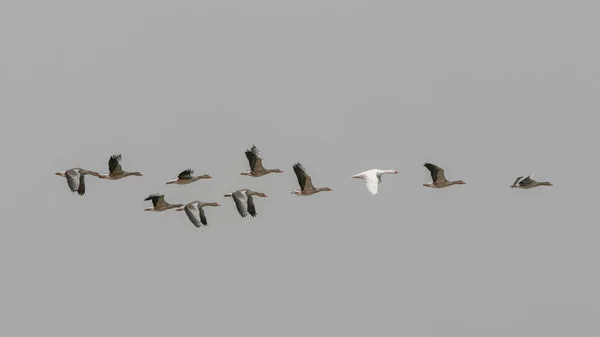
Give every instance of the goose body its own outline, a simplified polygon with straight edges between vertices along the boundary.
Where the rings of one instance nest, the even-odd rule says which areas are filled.
[[[143,211],[148,211],[161,212],[169,209],[176,208],[184,206],[183,204],[171,204],[165,201],[164,198],[165,196],[162,194],[152,194],[143,200],[146,201],[151,200],[153,204],[153,207],[149,208],[147,208]]]
[[[379,186],[381,183],[381,176],[384,174],[398,174],[398,171],[394,169],[385,170],[379,169],[372,169],[353,175],[352,178],[363,179],[365,183],[367,190],[373,195],[377,195]]]
[[[261,153],[255,145],[253,145],[250,150],[246,150],[245,154],[249,162],[250,170],[241,172],[240,175],[250,176],[255,177],[259,177],[271,173],[283,173],[283,171],[279,169],[267,169],[263,167],[262,161],[263,157]]]
[[[110,157],[108,164],[109,169],[109,173],[105,174],[99,174],[99,178],[111,180],[117,180],[129,176],[142,176],[141,172],[128,172],[123,170],[121,162],[122,162],[122,158],[121,154],[117,155],[114,155]]]
[[[84,175],[92,175],[98,177],[101,175],[96,172],[87,170],[80,168],[73,168],[71,169],[55,173],[57,175],[66,178],[68,185],[69,189],[73,192],[77,192],[79,195],[83,196],[85,193],[85,184]]]
[[[213,178],[211,176],[207,174],[196,176],[193,175],[194,171],[195,170],[189,169],[183,171],[175,178],[166,182],[166,184],[172,184],[185,185],[196,181],[202,179],[209,179]]]
[[[510,187],[515,188],[528,189],[540,186],[552,186],[554,185],[549,182],[540,182],[533,179],[533,174],[530,174],[530,175],[526,177],[522,176],[518,177]]]
[[[256,209],[254,203],[253,196],[266,197],[268,196],[264,193],[252,191],[248,189],[241,189],[231,193],[224,194],[224,197],[231,197],[234,201],[237,210],[241,217],[244,218],[249,214],[253,217],[256,217],[257,215]]]
[[[445,178],[444,170],[437,166],[430,163],[425,163],[424,165],[430,172],[432,179],[432,183],[423,184],[423,186],[435,188],[443,188],[457,184],[467,184],[461,180],[450,181]]]
[[[296,175],[300,188],[299,190],[295,190],[290,193],[295,194],[298,196],[305,196],[312,195],[319,192],[324,191],[332,191],[332,189],[328,187],[315,187],[313,186],[311,177],[306,173],[306,169],[298,162],[293,165],[293,169]]]
[[[220,204],[213,202],[192,201],[184,206],[181,206],[176,209],[176,211],[185,211],[189,219],[195,227],[199,227],[202,225],[207,226],[208,224],[203,207],[208,206],[220,206]]]

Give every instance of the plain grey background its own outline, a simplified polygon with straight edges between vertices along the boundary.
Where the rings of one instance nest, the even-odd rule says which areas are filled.
[[[5,336],[414,336],[599,336],[600,303],[598,260],[597,134],[600,79],[597,8],[584,2],[546,1],[295,1],[60,1],[2,2],[0,13],[1,59],[3,185],[0,236],[0,333]],[[81,198],[53,173],[77,166],[106,173],[109,155],[122,153],[124,170],[141,171],[145,175],[110,182],[87,176],[87,194]],[[166,193],[168,202],[183,203],[196,199],[221,202],[222,207],[206,209],[210,226],[198,229],[180,212],[142,212],[151,203],[142,201],[149,193]],[[270,195],[257,201],[258,218],[241,219],[224,193],[247,187]],[[298,160],[311,172],[315,185],[334,189],[307,198],[291,195],[297,184],[291,165]],[[256,179],[238,175],[249,167],[243,152],[254,143],[265,154],[264,166],[285,171]],[[379,194],[374,197],[351,175],[371,168],[398,169],[401,174],[385,177]],[[429,161],[445,168],[448,179],[462,179],[468,184],[437,190],[420,186],[431,178],[422,164]],[[532,173],[556,185],[527,191],[509,189],[516,176]],[[187,167],[215,178],[181,187],[163,184]]]

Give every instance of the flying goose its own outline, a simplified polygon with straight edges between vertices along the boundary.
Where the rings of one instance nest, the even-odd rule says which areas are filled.
[[[98,177],[101,175],[96,172],[87,170],[80,168],[73,168],[71,169],[55,173],[56,175],[67,178],[66,179],[69,187],[72,192],[76,192],[82,196],[85,194],[85,185],[84,176],[88,174]]]
[[[312,195],[319,192],[324,191],[334,191],[328,187],[320,187],[316,188],[312,185],[312,181],[310,176],[306,172],[305,168],[298,162],[293,165],[293,169],[297,177],[300,188],[300,190],[295,190],[290,193],[295,194],[298,196],[302,195],[305,196]]]
[[[164,198],[164,194],[152,194],[143,200],[146,201],[151,200],[153,204],[153,207],[144,209],[144,211],[150,211],[161,212],[169,209],[176,208],[184,206],[183,204],[171,204],[165,201]]]
[[[213,178],[210,175],[206,174],[198,176],[193,176],[194,170],[190,169],[187,169],[180,173],[177,178],[175,178],[166,182],[166,184],[178,184],[183,185],[191,183],[201,179],[209,179]]]
[[[526,177],[522,176],[521,176],[516,179],[512,186],[509,187],[514,188],[528,189],[540,186],[553,186],[553,184],[549,182],[539,182],[533,179],[533,173]]]
[[[110,157],[108,164],[109,170],[109,174],[99,174],[99,178],[111,180],[117,180],[129,176],[142,176],[141,172],[127,172],[122,169],[121,160],[122,157],[120,153],[119,155],[114,155]]]
[[[252,191],[248,189],[241,189],[231,193],[224,194],[224,197],[231,197],[234,201],[239,214],[244,218],[249,214],[253,217],[256,217],[257,214],[252,196],[257,195],[255,196],[266,197],[268,196],[264,193]]]
[[[467,184],[461,180],[453,181],[449,181],[445,178],[443,169],[437,166],[430,163],[425,163],[424,166],[430,171],[432,179],[432,183],[423,184],[423,186],[435,188],[442,188],[457,184]]]
[[[251,149],[244,152],[249,162],[250,170],[246,171],[240,173],[240,175],[252,176],[253,177],[259,177],[271,173],[283,173],[283,171],[279,169],[265,169],[262,164],[263,156],[254,144]]]
[[[373,195],[377,195],[379,186],[381,183],[381,176],[384,174],[398,174],[398,171],[394,169],[385,170],[377,169],[371,169],[354,175],[351,177],[354,178],[363,179],[369,192]]]
[[[207,226],[208,224],[203,208],[203,207],[208,206],[220,206],[220,204],[213,202],[192,201],[184,206],[177,208],[176,211],[185,211],[189,219],[196,227],[200,227],[202,223],[202,225]]]

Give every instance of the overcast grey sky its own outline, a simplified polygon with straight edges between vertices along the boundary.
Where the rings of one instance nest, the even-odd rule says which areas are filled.
[[[600,299],[598,261],[598,119],[600,79],[599,6],[577,1],[401,1],[235,1],[5,1],[0,9],[2,115],[1,132],[4,177],[0,234],[0,294],[1,336],[411,336],[478,337],[599,336]],[[145,175],[110,182],[88,177],[86,196],[74,195],[56,172],[77,166],[106,173],[109,155],[122,153],[124,170],[141,171]],[[149,193],[166,193],[168,202],[184,203],[197,199],[220,202],[222,207],[206,209],[210,226],[198,229],[180,212],[143,213]],[[257,201],[258,218],[241,219],[224,193],[247,187],[270,195]],[[289,194],[298,185],[291,166],[298,160],[311,172],[314,184],[335,190],[303,198]],[[254,144],[263,152],[265,166],[285,171],[256,179],[238,175],[249,166],[243,152]],[[399,175],[387,176],[375,198],[351,175],[371,168],[398,169]],[[422,187],[431,178],[422,164],[427,160],[444,168],[448,179],[462,179],[468,184],[439,190]],[[556,185],[526,191],[507,188],[517,176],[531,173]],[[187,167],[215,178],[181,187],[163,184]]]

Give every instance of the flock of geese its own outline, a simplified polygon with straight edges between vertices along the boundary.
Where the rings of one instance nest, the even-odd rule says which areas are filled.
[[[118,180],[130,176],[144,176],[139,172],[129,172],[122,169],[122,155],[112,155],[108,162],[108,173],[104,174],[80,168],[72,168],[55,174],[66,178],[69,189],[73,192],[77,192],[82,197],[85,193],[85,175],[95,176],[101,179]],[[172,204],[166,201],[164,194],[151,194],[143,201],[152,201],[152,207],[144,209],[147,211],[160,212],[174,208],[178,211],[184,211],[190,220],[196,227],[207,226],[208,222],[203,208],[207,206],[221,206],[216,202],[193,201],[186,204]],[[245,189],[241,189],[224,195],[224,197],[231,197],[240,216],[244,219],[249,214],[255,218],[257,214],[253,197],[268,197],[265,193]],[[272,173],[284,173],[279,169],[268,169],[264,167],[262,162],[263,156],[257,147],[253,145],[250,150],[246,150],[245,154],[251,170],[244,171],[239,174],[256,178]],[[290,192],[299,196],[309,196],[324,191],[333,191],[328,187],[315,187],[310,176],[298,161],[293,167],[300,189]],[[384,174],[399,174],[396,169],[371,169],[351,176],[353,178],[362,179],[365,183],[367,190],[373,195],[377,194]],[[444,188],[449,186],[467,184],[461,180],[447,180],[443,169],[431,163],[424,164],[431,174],[432,182],[423,184],[423,186],[435,188]],[[195,175],[193,169],[186,169],[176,177],[166,182],[166,184],[186,185],[202,179],[212,179],[209,174]],[[533,173],[528,176],[519,176],[510,187],[515,188],[528,189],[540,186],[553,186],[550,182],[533,180]]]

